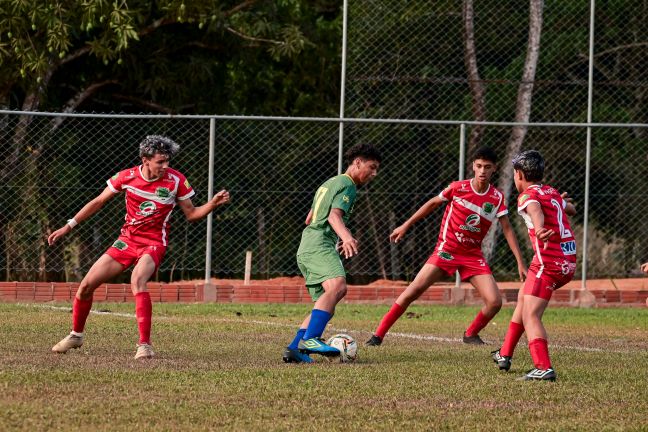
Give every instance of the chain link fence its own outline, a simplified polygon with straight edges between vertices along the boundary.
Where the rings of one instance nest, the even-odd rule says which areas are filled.
[[[639,263],[648,259],[647,223],[648,85],[648,4],[640,1],[596,2],[591,121],[619,124],[592,128],[590,174],[587,178],[587,143],[590,1],[494,1],[406,1],[367,0],[349,2],[343,148],[359,142],[374,142],[384,153],[383,165],[376,181],[360,191],[351,227],[360,241],[361,253],[345,265],[356,280],[382,278],[411,279],[434,248],[443,211],[438,211],[413,228],[398,246],[388,244],[388,233],[451,181],[460,177],[460,158],[480,145],[491,145],[501,157],[501,172],[508,169],[513,121],[531,121],[520,148],[541,150],[547,158],[547,182],[573,195],[581,211],[573,220],[579,246],[579,268],[581,272],[585,196],[589,189],[587,277],[629,276],[637,273]],[[232,193],[232,204],[214,212],[210,266],[213,276],[242,278],[247,249],[253,251],[253,276],[262,278],[299,274],[294,257],[314,190],[337,171],[340,129],[337,119],[252,118],[215,116],[215,131],[210,130],[210,117],[111,116],[23,114],[4,111],[0,113],[0,151],[6,161],[0,172],[0,278],[7,280],[78,280],[117,237],[125,213],[123,201],[117,198],[51,249],[46,245],[46,234],[62,225],[105,187],[105,181],[115,172],[138,164],[138,142],[148,134],[168,135],[183,146],[171,165],[186,175],[198,194],[192,199],[197,206],[208,199],[209,169],[214,173],[214,192],[225,187]],[[162,281],[205,277],[207,221],[189,224],[178,210],[171,220],[170,242],[166,259],[157,277]],[[515,261],[501,235],[495,243],[491,265],[498,279],[515,279]],[[531,255],[524,226],[515,212],[515,191],[509,199],[510,215],[528,261]],[[209,138],[215,134],[214,165],[209,164]],[[537,63],[529,61],[530,44],[537,50]],[[463,167],[470,177],[468,160]]]
[[[78,227],[53,248],[48,247],[45,238],[105,188],[105,181],[115,172],[138,164],[138,143],[148,134],[166,134],[183,146],[171,165],[185,174],[197,192],[193,201],[198,206],[208,199],[210,121],[205,118],[165,118],[90,116],[57,117],[37,114],[29,116],[28,134],[18,135],[25,116],[7,113],[2,115],[1,150],[10,157],[19,139],[24,141],[15,161],[3,167],[0,194],[1,251],[0,266],[6,280],[79,280],[118,235],[125,211],[123,199],[114,199],[94,217]],[[213,219],[211,266],[213,276],[242,278],[247,249],[253,251],[253,276],[262,278],[298,274],[294,256],[315,189],[338,171],[338,123],[333,119],[312,120],[219,118],[215,120],[214,190],[230,189],[233,203],[217,210]],[[436,243],[443,210],[439,210],[415,226],[398,246],[388,243],[389,233],[460,174],[461,133],[469,137],[471,125],[464,129],[456,124],[422,124],[364,121],[352,121],[345,126],[345,149],[358,142],[373,142],[382,149],[384,159],[378,178],[360,191],[351,227],[361,244],[361,254],[346,264],[350,275],[359,280],[381,278],[412,279]],[[646,243],[648,199],[643,190],[648,173],[645,144],[632,128],[595,128],[591,167],[589,277],[631,276],[648,252]],[[585,127],[529,127],[524,148],[537,148],[547,157],[547,182],[571,194],[580,206],[585,199]],[[162,281],[205,277],[206,221],[188,224],[178,209],[172,218],[168,253],[157,277]],[[501,237],[496,243],[491,265],[498,279],[513,279],[516,274],[515,260]],[[484,142],[504,155],[509,126],[487,125]],[[510,201],[511,218],[528,261],[531,257],[525,227],[515,212],[515,193]],[[583,213],[572,220],[580,242],[583,232]],[[466,178],[471,175],[469,157],[465,163]],[[509,169],[507,161],[502,161],[502,170]]]

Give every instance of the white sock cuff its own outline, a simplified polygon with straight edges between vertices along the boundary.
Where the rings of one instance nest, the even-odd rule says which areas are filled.
[[[79,337],[83,337],[84,333],[83,332],[79,332],[71,331],[71,333],[69,334]]]

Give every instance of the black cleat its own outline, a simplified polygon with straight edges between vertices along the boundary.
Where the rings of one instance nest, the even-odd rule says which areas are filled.
[[[299,351],[300,350],[295,350],[290,348],[286,348],[283,355],[283,361],[286,363],[312,363],[313,361],[308,355]]]
[[[491,353],[493,361],[496,363],[499,368],[499,370],[509,371],[512,361],[512,357],[508,356],[504,356],[500,355],[500,349],[496,350],[491,352]]]
[[[467,344],[478,345],[482,345],[486,343],[477,335],[471,336],[467,336],[465,332],[464,331],[463,339],[463,343]]]
[[[380,346],[382,343],[383,339],[376,335],[372,335],[372,337],[364,344],[367,346]]]
[[[544,370],[542,370],[535,368],[527,372],[527,374],[517,379],[523,381],[556,381],[557,373],[551,368]]]

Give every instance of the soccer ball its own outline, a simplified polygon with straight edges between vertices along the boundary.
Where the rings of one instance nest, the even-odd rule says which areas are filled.
[[[357,353],[358,347],[357,343],[350,335],[346,334],[336,334],[328,339],[327,344],[332,347],[337,348],[341,352],[340,358],[340,362],[344,363],[356,361],[357,357]]]

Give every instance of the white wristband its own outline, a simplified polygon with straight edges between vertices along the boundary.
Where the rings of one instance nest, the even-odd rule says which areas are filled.
[[[67,224],[71,227],[69,228],[73,228],[78,225],[78,223],[74,218],[67,220]]]

